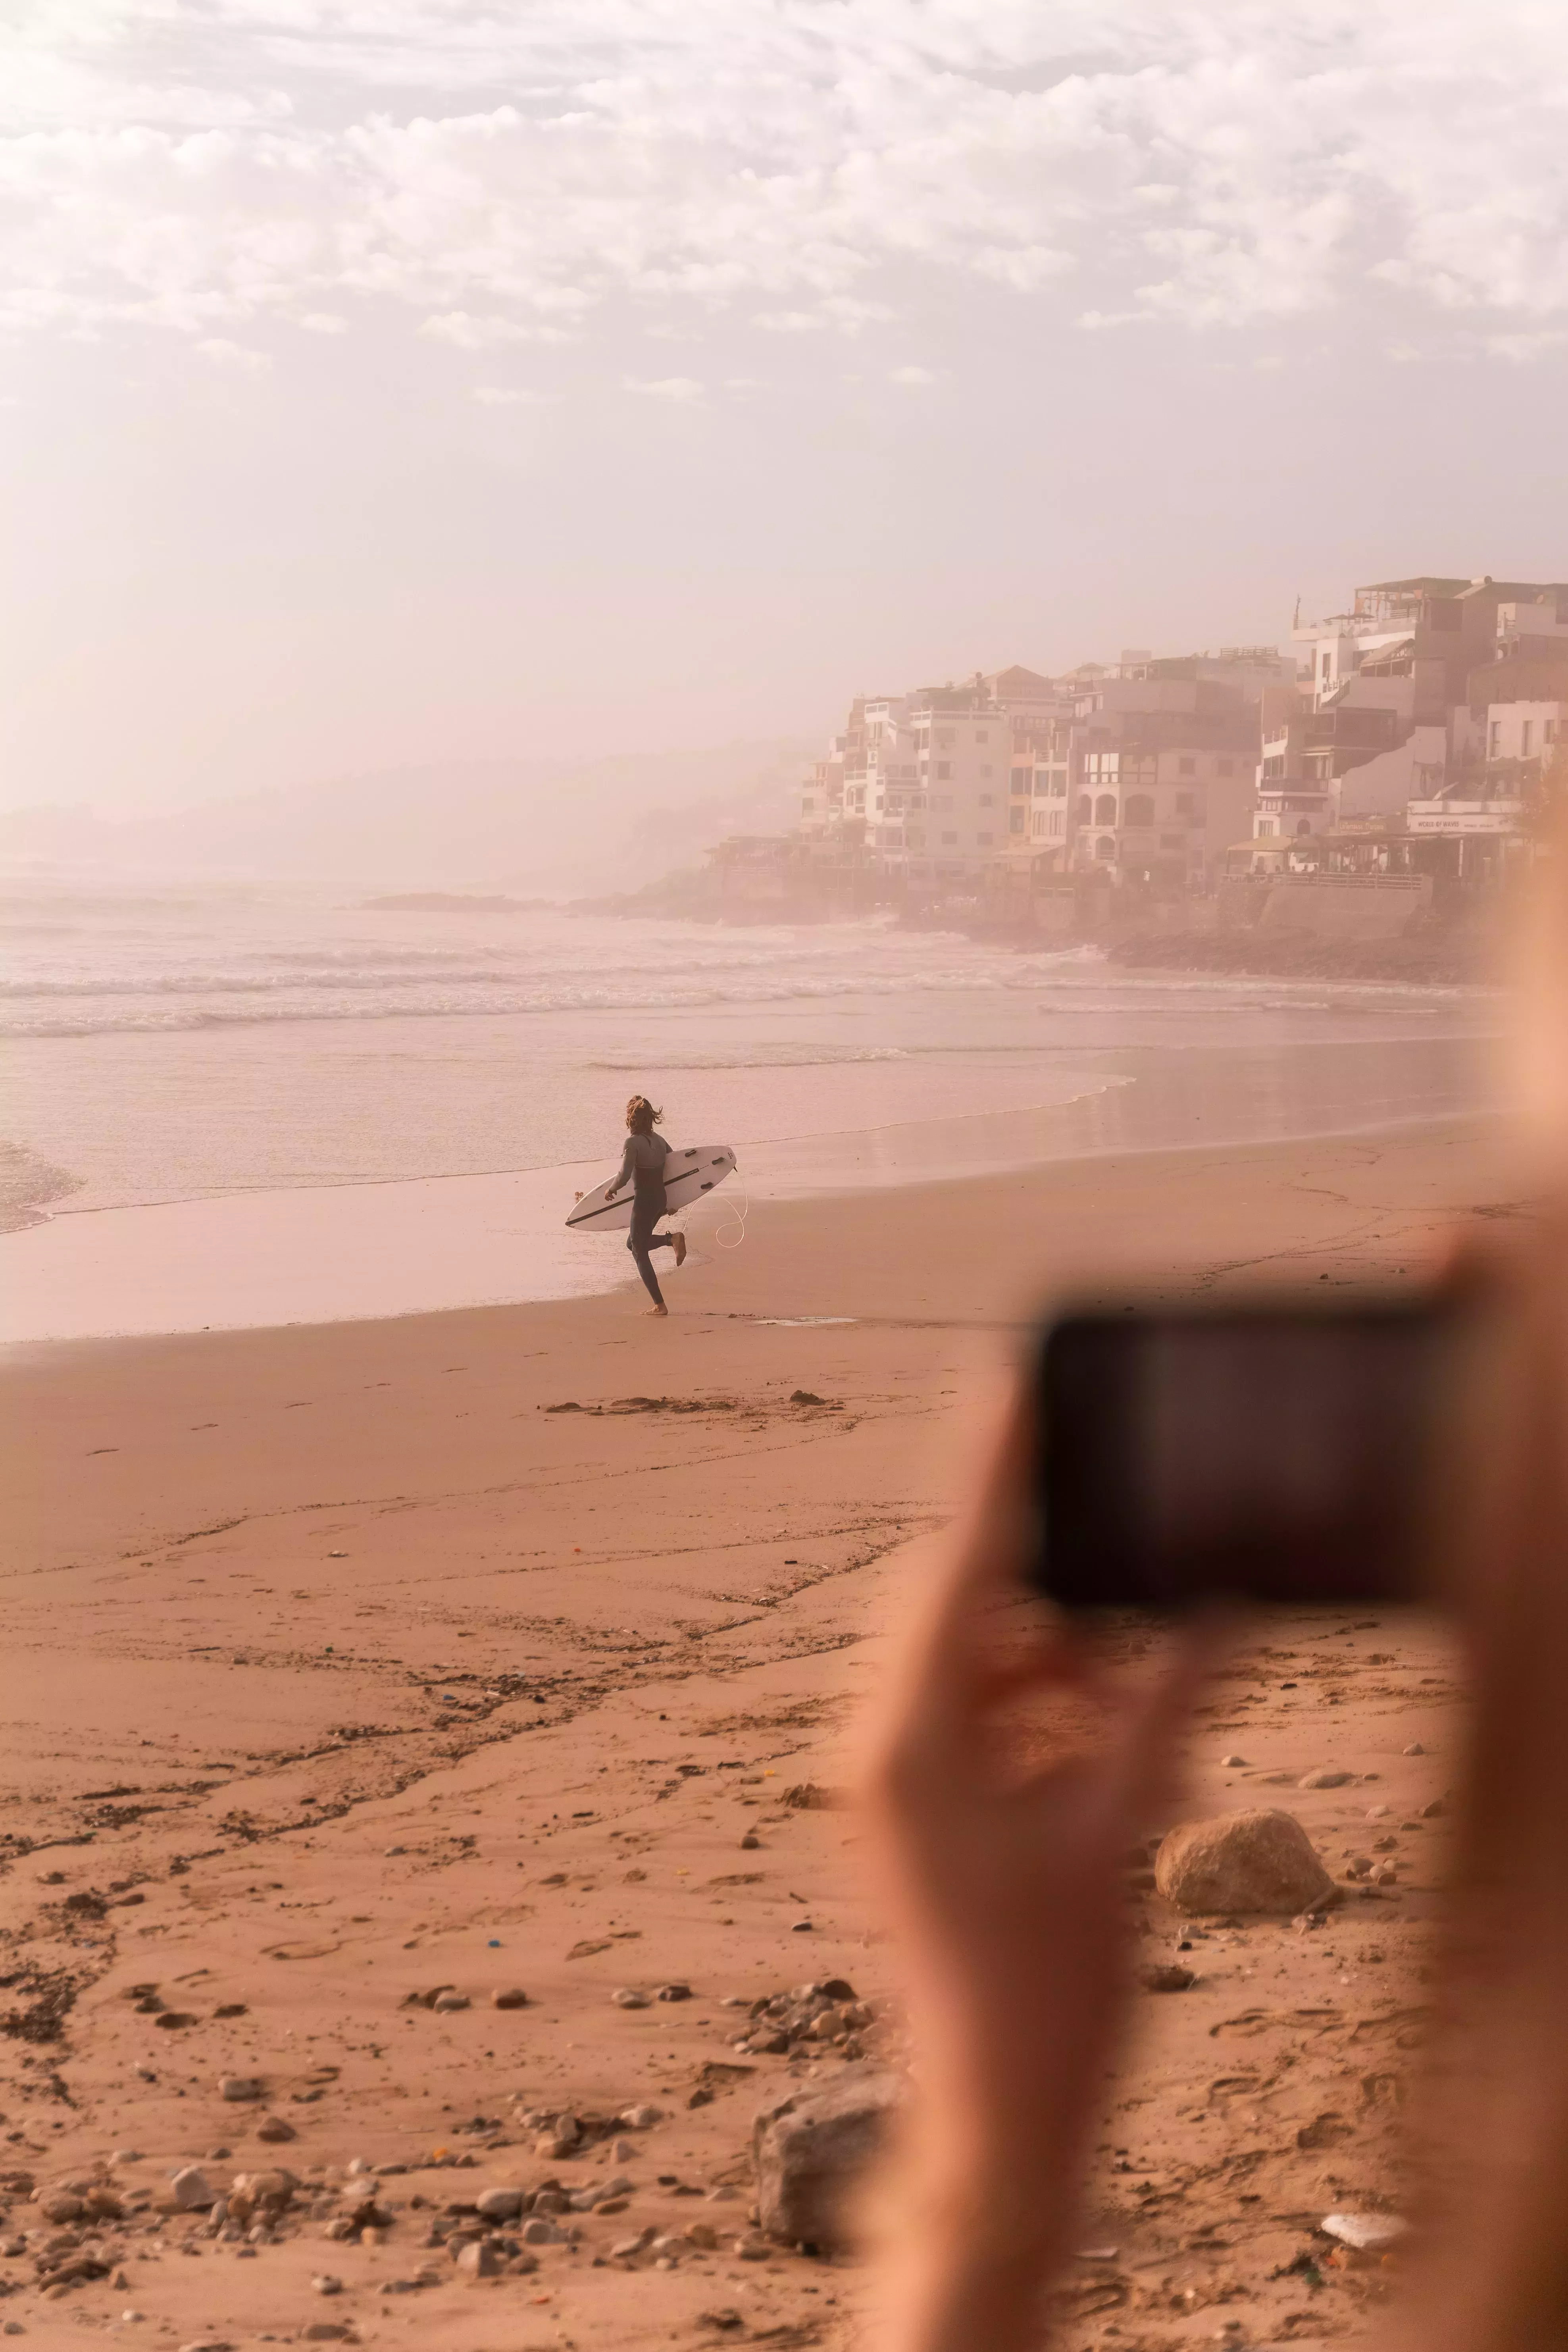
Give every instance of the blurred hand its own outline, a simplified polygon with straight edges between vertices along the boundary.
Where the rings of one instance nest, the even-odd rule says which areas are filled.
[[[1173,1661],[1134,1687],[1104,1674],[1079,1636],[1026,1597],[1031,1435],[1027,1405],[1018,1402],[969,1517],[944,1548],[929,1601],[904,1643],[873,1743],[868,1790],[897,1927],[915,2039],[920,2095],[889,2339],[899,2349],[1026,2341],[1042,2280],[1074,2247],[1087,2133],[1096,2120],[1131,1979],[1131,1943],[1123,1876],[1129,1847],[1173,1793],[1175,1743],[1214,1639],[1208,1631],[1182,1636]],[[1074,1752],[1031,1763],[1002,1718],[1024,1701],[1071,1696],[1099,1710],[1100,1736]]]

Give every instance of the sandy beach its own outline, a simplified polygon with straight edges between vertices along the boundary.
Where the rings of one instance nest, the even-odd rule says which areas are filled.
[[[896,2021],[877,2020],[837,2051],[737,2052],[752,2000],[808,1980],[844,1978],[874,2007],[895,1984],[847,1809],[846,1733],[1037,1302],[1088,1271],[1140,1276],[1168,1294],[1282,1279],[1417,1281],[1457,1213],[1516,1208],[1496,1126],[1480,1118],[1307,1142],[1138,1153],[936,1185],[757,1205],[743,1249],[672,1276],[670,1321],[645,1320],[640,1292],[321,1326],[15,1347],[0,1363],[6,1431],[0,2084],[0,2316],[52,2347],[335,2340],[494,2352],[557,2346],[854,2342],[860,2270],[748,2244],[750,2118],[784,2091],[896,2051]],[[1252,2344],[1356,2336],[1387,2267],[1335,2255],[1316,2227],[1328,2210],[1398,2200],[1397,2119],[1444,1832],[1429,1808],[1456,1776],[1456,1686],[1440,1627],[1304,1617],[1269,1625],[1209,1696],[1194,1737],[1189,1815],[1274,1801],[1297,1811],[1336,1874],[1374,1842],[1397,1875],[1308,1934],[1272,1921],[1186,1933],[1192,1990],[1142,2000],[1138,2037],[1109,2100],[1093,2230],[1068,2299],[1065,2344],[1152,2347],[1213,2342],[1236,2319]],[[507,2277],[465,2281],[444,2243],[481,2189],[550,2179],[574,2207]],[[170,2210],[172,2174],[198,2162],[215,2183],[281,2163],[305,2184],[270,2240]],[[347,2236],[346,2168],[357,2159],[376,2182],[370,2224]],[[1151,1952],[1172,1957],[1183,1927],[1134,1886]],[[65,2239],[82,2250],[74,2280],[41,2289],[39,2258]],[[669,1985],[692,1997],[626,2008],[612,1994]],[[409,2002],[448,1985],[466,2009]]]

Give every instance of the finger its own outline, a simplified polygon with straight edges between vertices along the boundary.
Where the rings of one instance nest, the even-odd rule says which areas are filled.
[[[1173,1658],[1133,1700],[1111,1769],[1116,1801],[1130,1822],[1143,1821],[1172,1798],[1176,1781],[1178,1748],[1201,1685],[1235,1638],[1233,1619],[1216,1610],[1180,1631]]]
[[[872,1790],[900,1811],[912,1803],[935,1801],[951,1784],[966,1783],[983,1763],[975,1721],[988,1659],[983,1637],[988,1612],[1017,1573],[1028,1487],[1032,1417],[1022,1388],[1014,1392],[991,1433],[975,1501],[963,1520],[936,1549],[924,1593],[892,1657],[886,1697],[870,1740]]]

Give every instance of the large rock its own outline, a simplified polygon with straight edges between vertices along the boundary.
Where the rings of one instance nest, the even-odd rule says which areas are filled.
[[[1157,1891],[1181,1911],[1191,1914],[1300,1913],[1338,1897],[1338,1891],[1297,1818],[1279,1809],[1250,1809],[1173,1827],[1162,1843],[1154,1869]]]
[[[784,2242],[837,2249],[851,2242],[855,2228],[854,2197],[867,2168],[883,2147],[904,2089],[899,2077],[880,2074],[854,2078],[824,2094],[795,2094],[758,2113],[753,2123],[752,2147],[760,2225],[769,2237]]]

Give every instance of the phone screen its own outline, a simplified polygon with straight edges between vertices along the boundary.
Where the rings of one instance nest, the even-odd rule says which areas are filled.
[[[1239,1309],[1071,1314],[1048,1328],[1041,1354],[1041,1584],[1068,1607],[1129,1606],[1175,1612],[1226,1591],[1270,1603],[1415,1600],[1426,1576],[1435,1471],[1451,1382],[1453,1315],[1445,1306],[1363,1303],[1337,1308],[1270,1303]]]

